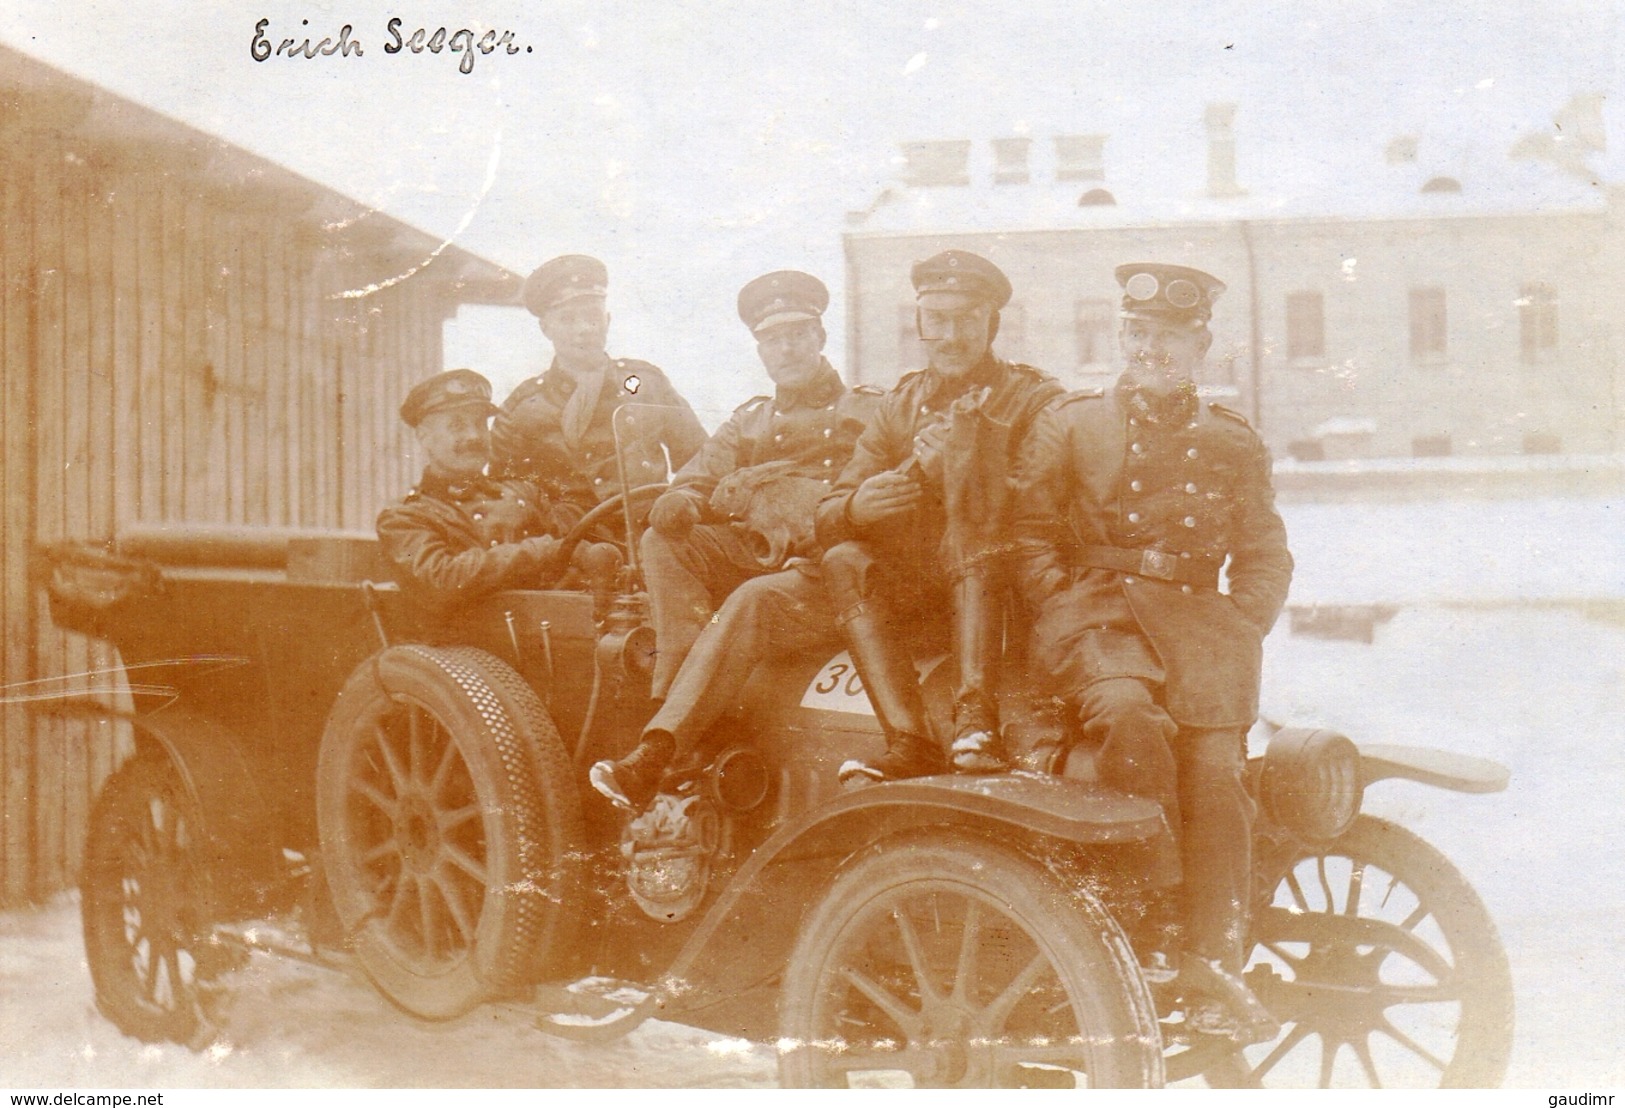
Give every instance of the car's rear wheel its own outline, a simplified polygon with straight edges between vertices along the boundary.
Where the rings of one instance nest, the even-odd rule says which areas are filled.
[[[145,1041],[194,1042],[206,1029],[200,985],[214,951],[208,939],[210,891],[197,808],[172,762],[161,754],[145,754],[128,761],[105,782],[91,815],[81,880],[81,913],[86,954],[99,1010],[125,1033]]]
[[[977,838],[949,833],[882,844],[845,869],[806,919],[788,966],[781,998],[780,1075],[788,1086],[888,1085],[998,1087],[1141,1087],[1161,1084],[1161,1045],[1154,1012],[1126,939],[1108,914],[1088,892],[1068,889],[1020,855]]]
[[[1300,1087],[1493,1087],[1504,1078],[1512,1043],[1513,995],[1509,963],[1492,919],[1469,883],[1440,852],[1405,828],[1365,815],[1346,833],[1325,847],[1281,846],[1258,859],[1264,895],[1255,910],[1249,984],[1284,1025],[1276,1041],[1247,1048],[1208,1070],[1210,1084]]]
[[[568,941],[575,914],[574,867],[581,839],[579,800],[557,732],[533,694],[497,659],[478,650],[407,645],[387,649],[358,667],[335,703],[322,738],[316,802],[324,866],[338,917],[361,965],[386,997],[413,1014],[432,1019],[455,1017],[487,999],[535,982]]]

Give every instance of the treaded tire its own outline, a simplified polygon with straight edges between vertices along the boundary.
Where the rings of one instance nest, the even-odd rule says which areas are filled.
[[[1248,980],[1284,1025],[1277,1041],[1248,1048],[1207,1073],[1209,1084],[1244,1086],[1496,1087],[1504,1077],[1512,1045],[1514,1000],[1509,963],[1492,918],[1471,885],[1441,852],[1407,829],[1374,817],[1361,815],[1347,833],[1325,846],[1267,848],[1257,863],[1261,891],[1253,916],[1254,947]]]
[[[386,649],[357,668],[336,700],[323,734],[317,776],[317,811],[324,866],[338,918],[364,970],[388,1000],[428,1020],[452,1018],[495,996],[509,994],[538,980],[572,928],[574,871],[581,833],[579,802],[555,728],[534,696],[498,658],[473,649],[404,645]]]
[[[1097,900],[1082,888],[1069,889],[1021,855],[978,838],[939,831],[878,844],[846,866],[804,921],[786,971],[780,1002],[780,1080],[787,1087],[829,1086],[908,1077],[916,1086],[1156,1087],[1162,1083],[1161,1043],[1154,1009],[1125,936]]]
[[[128,761],[105,782],[92,811],[81,878],[81,916],[86,954],[99,1010],[123,1032],[146,1042],[172,1041],[193,1045],[210,1032],[200,1004],[199,957],[207,943],[210,892],[199,812],[175,767],[165,755],[143,754]]]

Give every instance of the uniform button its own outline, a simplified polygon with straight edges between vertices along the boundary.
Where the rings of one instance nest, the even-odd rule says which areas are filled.
[[[1187,483],[1184,487],[1184,491],[1188,494],[1194,494],[1198,491],[1197,486],[1193,483]]]
[[[1181,586],[1182,593],[1189,596],[1193,591],[1191,586],[1187,584]]]
[[[644,469],[652,469],[652,463],[648,460],[644,460],[641,464]]]
[[[522,508],[526,506],[526,502],[523,498],[517,500],[517,505]]]
[[[1192,447],[1187,450],[1186,455],[1188,459],[1196,459],[1198,456],[1198,451],[1196,447]]]
[[[1144,448],[1141,443],[1136,442],[1131,444],[1130,450],[1135,454],[1139,454],[1143,453]]]
[[[1130,486],[1131,491],[1136,492],[1142,491],[1143,485],[1141,481],[1136,479],[1136,480],[1131,481]]]
[[[476,521],[481,521],[484,517],[484,512],[477,512],[472,513],[472,519]]]
[[[930,411],[929,407],[925,405],[922,405],[919,410],[921,414],[925,414]]]
[[[1130,417],[1128,421],[1131,426],[1138,426],[1138,420],[1134,417]]]
[[[774,435],[774,443],[781,443],[784,437],[782,433]]]
[[[594,485],[599,485],[603,484],[604,479],[600,477],[593,480]]]
[[[1137,512],[1130,512],[1127,517],[1128,521],[1132,523],[1136,523],[1140,521],[1141,515]]]
[[[492,539],[489,543],[490,548],[495,548],[498,544],[498,540]]]
[[[827,486],[831,485],[831,480],[827,477],[822,479],[822,483]]]
[[[1136,578],[1132,576],[1125,576],[1124,581],[1125,584],[1132,584],[1136,583]]]
[[[833,463],[832,458],[826,458],[822,460],[825,467],[831,467]]]
[[[825,428],[823,431],[823,436],[827,438],[832,436],[832,428]]]
[[[1185,527],[1190,528],[1194,528],[1196,525],[1196,519],[1192,516],[1186,516],[1182,522]]]

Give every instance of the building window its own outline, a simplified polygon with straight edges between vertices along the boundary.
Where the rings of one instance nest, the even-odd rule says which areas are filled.
[[[1286,322],[1288,357],[1293,361],[1325,358],[1323,297],[1321,293],[1306,291],[1288,294],[1286,298]]]
[[[1077,361],[1080,367],[1110,363],[1114,356],[1114,341],[1113,328],[1115,316],[1112,300],[1103,298],[1084,298],[1076,303],[1075,326]]]
[[[1410,317],[1410,352],[1414,360],[1440,360],[1446,355],[1446,310],[1445,289],[1435,286],[1411,289],[1409,295]]]
[[[1548,360],[1555,355],[1558,341],[1557,303],[1555,291],[1551,286],[1541,283],[1524,285],[1517,303],[1520,315],[1520,338],[1522,359],[1525,364],[1534,364]]]

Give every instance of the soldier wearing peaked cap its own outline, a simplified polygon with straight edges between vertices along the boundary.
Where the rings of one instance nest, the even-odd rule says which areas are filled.
[[[605,350],[610,316],[606,309],[608,274],[602,261],[583,255],[564,255],[542,264],[525,282],[521,298],[554,348],[554,362],[544,374],[521,383],[506,400],[491,427],[497,473],[534,478],[587,508],[619,491],[616,451],[617,429],[629,482],[634,487],[667,480],[667,454],[675,467],[686,464],[707,438],[692,410],[659,368],[635,359],[611,358]]]
[[[959,670],[952,735],[946,737],[953,770],[985,774],[1005,768],[994,685],[1002,637],[1002,600],[1006,568],[998,550],[1007,518],[1006,479],[1014,446],[1039,408],[1062,391],[1052,378],[1031,367],[1002,361],[991,351],[1001,311],[1013,294],[1009,280],[993,262],[965,250],[948,250],[918,263],[912,269],[918,331],[928,353],[928,368],[904,376],[885,399],[817,515],[818,539],[828,547],[822,566],[848,647],[887,738],[884,754],[850,760],[840,768],[846,786],[933,773],[949,767],[941,741],[932,735],[905,630],[930,612],[952,612],[952,643]]]
[[[489,455],[488,421],[496,411],[489,382],[471,369],[452,369],[421,382],[409,392],[400,410],[402,420],[413,429],[427,461],[421,480],[402,501],[381,511],[376,526],[384,553],[402,589],[434,613],[445,614],[452,606],[506,588],[537,587],[557,569],[558,538],[581,516],[580,510],[553,501],[530,481],[491,479],[484,474]]]
[[[1240,980],[1250,880],[1251,803],[1243,785],[1246,732],[1256,717],[1262,642],[1285,602],[1293,564],[1274,503],[1270,457],[1261,440],[1237,413],[1198,400],[1194,378],[1212,340],[1208,322],[1224,283],[1189,267],[1146,263],[1120,266],[1123,373],[1112,390],[1074,394],[1044,408],[1021,449],[1015,491],[1018,582],[1035,617],[1032,658],[1078,715],[1083,737],[1098,745],[1097,769],[1104,784],[1160,801],[1182,851],[1184,948],[1179,969],[1190,1028],[1245,1043],[1273,1038],[1277,1025]]]
[[[711,502],[720,482],[745,472],[773,473],[775,481],[801,479],[826,489],[844,466],[881,396],[877,389],[849,389],[822,353],[826,340],[822,317],[830,296],[819,279],[799,271],[778,271],[753,279],[738,293],[738,315],[756,339],[759,357],[776,386],[774,394],[746,401],[675,477],[671,488],[655,503],[641,544],[657,647],[652,693],[663,702],[635,750],[619,761],[597,763],[589,775],[596,789],[622,806],[640,810],[653,795],[668,766],[679,763],[721,713],[732,704],[756,665],[765,657],[835,639],[833,614],[807,548],[786,550],[796,565],[763,564],[751,536],[716,513]]]

